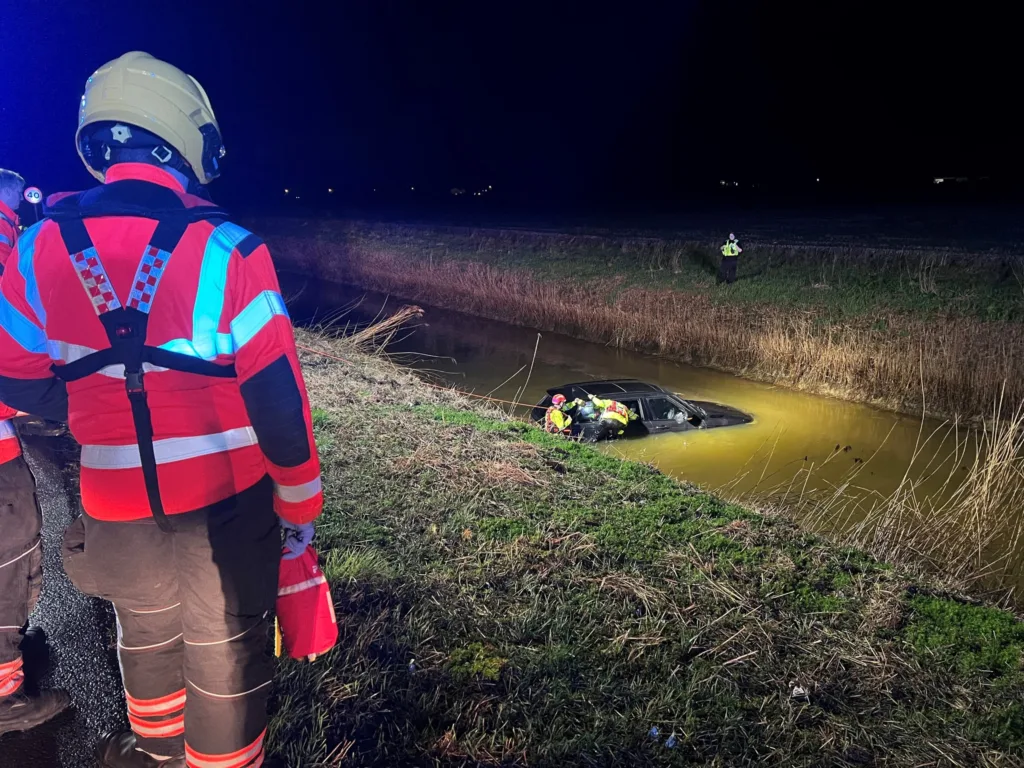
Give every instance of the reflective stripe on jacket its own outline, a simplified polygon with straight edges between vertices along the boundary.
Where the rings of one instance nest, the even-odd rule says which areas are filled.
[[[259,238],[222,217],[224,213],[204,200],[187,194],[170,174],[153,166],[131,163],[110,167],[106,185],[79,195],[50,197],[52,218],[26,230],[16,248],[0,294],[0,398],[12,406],[51,419],[66,420],[82,448],[82,506],[99,520],[140,520],[152,512],[142,469],[139,442],[126,389],[124,365],[112,364],[64,385],[50,370],[112,348],[100,316],[122,307],[146,313],[145,345],[234,369],[236,375],[224,378],[164,368],[157,362],[142,365],[162,507],[168,516],[197,509],[238,494],[270,473],[275,485],[275,511],[297,524],[316,518],[323,503],[311,418],[290,324],[268,249]],[[169,253],[151,245],[159,221],[186,213],[194,214]],[[81,217],[91,246],[71,254],[58,224],[67,211]]]
[[[722,246],[721,251],[724,256],[729,257],[738,256],[740,251],[738,244],[733,241],[729,241]]]

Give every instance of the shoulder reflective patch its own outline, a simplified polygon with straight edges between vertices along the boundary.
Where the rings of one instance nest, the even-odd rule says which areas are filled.
[[[109,311],[113,311],[121,308],[121,304],[105,271],[98,253],[93,247],[69,255],[82,285],[88,295],[97,315],[101,315]]]
[[[244,260],[254,251],[264,244],[264,240],[251,233],[238,244],[237,249]]]
[[[134,278],[128,301],[128,307],[149,314],[152,301],[167,263],[172,254],[149,244],[146,248]]]
[[[230,324],[231,334],[236,352],[240,349],[254,337],[276,316],[289,317],[282,295],[277,292],[268,290],[262,292],[245,307]]]
[[[25,282],[25,296],[27,301],[32,308],[40,324],[45,328],[47,321],[47,315],[41,297],[35,273],[35,241],[45,221],[40,221],[29,228],[21,235],[18,241],[18,270]]]
[[[215,228],[209,236],[203,258],[193,315],[193,335],[191,344],[195,351],[195,355],[203,359],[214,359],[218,353],[218,333],[225,297],[228,267],[231,255],[237,247],[251,233],[232,222],[224,222]]]
[[[45,332],[17,310],[1,292],[0,294],[0,326],[27,352],[35,354],[46,354],[47,349]]]

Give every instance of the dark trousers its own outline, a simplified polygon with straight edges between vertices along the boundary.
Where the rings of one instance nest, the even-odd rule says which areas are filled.
[[[185,752],[189,765],[210,763],[238,768],[261,762],[273,666],[268,644],[268,629],[276,599],[281,548],[279,524],[273,509],[272,483],[267,477],[255,486],[209,508],[170,517],[175,531],[165,534],[152,519],[133,522],[105,522],[83,515],[66,531],[63,561],[68,574],[80,591],[112,601],[117,615],[119,656],[131,724],[140,748],[154,755],[179,756]]]
[[[40,536],[42,518],[35,494],[35,480],[22,456],[0,465],[0,667],[20,659],[21,631],[25,626],[39,596],[42,580],[42,568]]]
[[[717,278],[718,283],[724,282],[731,285],[736,279],[738,261],[738,257],[734,256],[726,256],[721,259],[718,271]]]

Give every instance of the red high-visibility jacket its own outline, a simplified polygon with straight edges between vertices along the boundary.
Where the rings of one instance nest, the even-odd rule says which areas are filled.
[[[0,403],[0,465],[7,463],[21,455],[21,448],[16,429],[10,419],[17,415],[18,411]]]
[[[5,204],[0,201],[0,275],[2,275],[9,257],[14,248],[18,238],[18,228],[19,220],[17,214]]]
[[[268,249],[259,238],[225,219],[224,212],[206,200],[188,194],[170,173],[146,164],[125,163],[109,168],[104,186],[76,195],[50,197],[47,218],[22,234],[0,287],[0,399],[15,408],[54,420],[64,420],[81,446],[81,500],[88,515],[101,520],[125,521],[145,518],[156,511],[151,504],[123,365],[114,364],[67,384],[53,373],[98,350],[113,350],[100,318],[110,309],[133,308],[148,313],[144,343],[209,365],[234,366],[235,376],[227,378],[173,370],[146,362],[143,377],[152,426],[152,443],[163,513],[171,515],[199,509],[245,490],[269,473],[274,481],[276,511],[292,523],[308,522],[319,514],[322,504],[319,463],[313,438],[311,417],[291,327]],[[158,223],[170,216],[190,217],[181,237],[166,252],[156,247]],[[69,246],[68,217],[75,219],[81,236]]]

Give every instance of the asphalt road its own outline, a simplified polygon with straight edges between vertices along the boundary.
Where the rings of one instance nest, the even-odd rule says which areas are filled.
[[[0,739],[0,768],[90,768],[94,765],[93,752],[97,739],[108,730],[128,727],[123,714],[123,696],[116,659],[112,612],[104,602],[83,596],[71,585],[62,568],[60,550],[63,532],[76,515],[72,484],[64,469],[69,462],[77,461],[75,444],[69,438],[23,438],[26,455],[37,482],[37,493],[44,517],[43,533],[44,589],[31,623],[42,627],[51,639],[51,670],[43,685],[65,688],[73,699],[73,710],[50,723],[25,734],[9,734]]]

